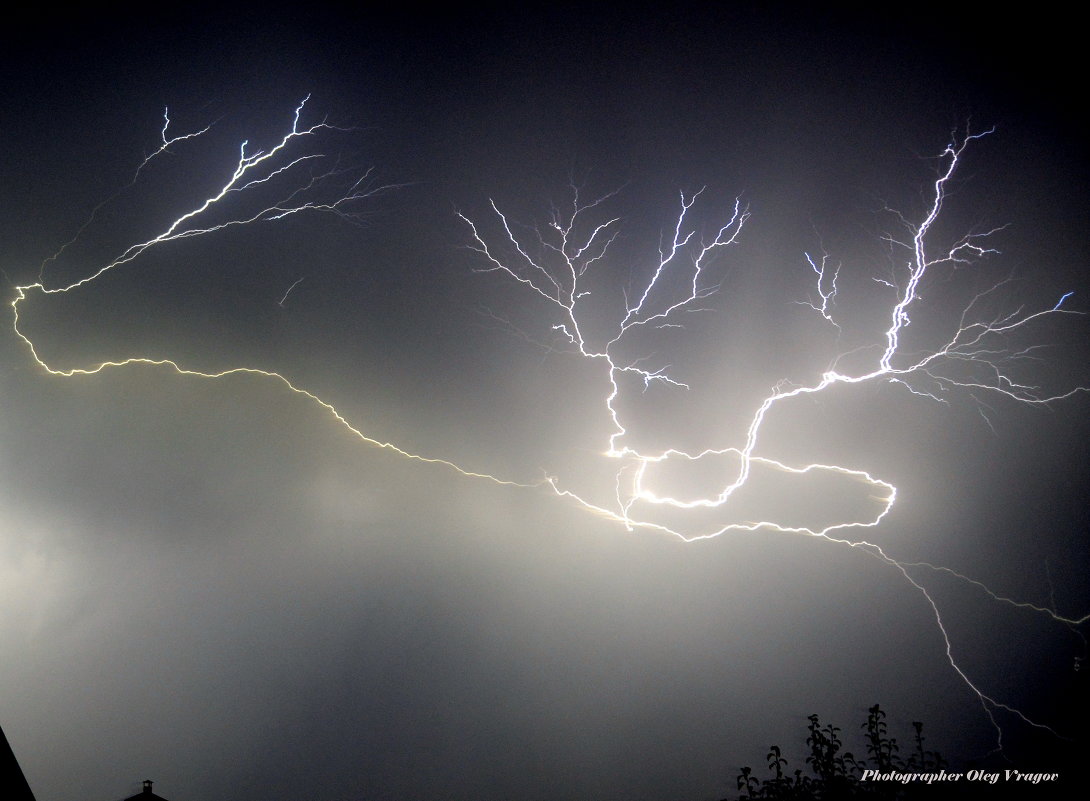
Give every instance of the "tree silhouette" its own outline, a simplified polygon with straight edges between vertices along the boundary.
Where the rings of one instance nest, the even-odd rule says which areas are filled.
[[[923,790],[932,798],[943,790],[935,785],[917,785],[892,782],[862,782],[864,770],[926,772],[934,772],[947,768],[947,763],[938,752],[924,749],[923,723],[913,722],[915,750],[907,759],[901,759],[898,741],[889,735],[885,712],[877,704],[869,708],[866,722],[862,724],[868,757],[859,760],[849,751],[845,750],[840,728],[831,724],[822,725],[818,714],[809,715],[806,742],[808,753],[805,761],[813,775],[805,775],[800,768],[789,773],[788,762],[778,745],[771,746],[766,758],[771,777],[763,780],[758,779],[750,766],[742,767],[737,777],[738,801],[753,799],[776,799],[780,801],[802,801],[806,799],[890,799],[913,798]]]

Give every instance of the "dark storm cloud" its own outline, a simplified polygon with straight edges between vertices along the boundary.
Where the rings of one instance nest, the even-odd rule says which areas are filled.
[[[1086,165],[1059,94],[1066,56],[1013,59],[1015,34],[1040,35],[1040,27],[934,16],[720,12],[594,17],[563,7],[546,14],[476,10],[460,18],[296,18],[237,26],[184,18],[150,30],[89,20],[82,30],[34,28],[5,58],[3,268],[10,284],[24,284],[156,145],[164,105],[190,120],[217,119],[223,142],[274,131],[308,91],[314,115],[360,128],[351,156],[402,188],[377,200],[364,228],[315,217],[175,247],[68,298],[38,298],[20,309],[47,357],[66,367],[152,352],[211,370],[249,363],[282,373],[334,405],[370,437],[526,482],[555,467],[588,476],[601,451],[601,376],[569,355],[545,355],[479,309],[546,331],[551,319],[517,288],[480,273],[454,210],[486,211],[489,196],[534,224],[567,198],[569,175],[602,193],[619,188],[624,282],[650,268],[681,191],[706,185],[713,208],[743,194],[755,216],[723,267],[716,311],[654,347],[695,387],[691,395],[634,400],[652,437],[737,443],[756,403],[778,379],[809,380],[885,322],[867,306],[873,276],[888,268],[883,205],[918,211],[931,156],[957,124],[996,125],[950,203],[952,230],[1014,222],[1003,235],[1001,277],[1015,269],[1008,306],[1046,307],[1069,290],[1086,297]],[[957,760],[983,756],[995,740],[977,699],[949,666],[931,607],[897,571],[860,551],[802,537],[758,531],[693,544],[617,526],[536,490],[495,486],[359,444],[317,406],[260,376],[203,381],[144,366],[71,380],[44,376],[12,334],[0,339],[0,720],[38,798],[120,798],[147,775],[167,799],[336,797],[571,798],[720,798],[732,789],[737,764],[758,764],[775,741],[796,761],[808,713],[852,729],[876,700],[892,712],[897,737],[923,719],[935,746]],[[1035,410],[955,398],[948,407],[877,385],[836,392],[770,420],[762,444],[792,465],[843,459],[897,485],[902,502],[871,538],[899,558],[948,565],[1014,596],[1076,614],[1086,609],[1085,399]],[[972,588],[918,567],[944,613],[957,656],[984,688],[1073,734],[1084,706],[1072,667],[1081,645],[1066,629],[991,602]],[[90,229],[63,269],[82,276],[129,235],[144,236],[227,157],[176,149],[163,189]],[[858,324],[839,342],[791,303],[811,290],[801,253],[822,247],[844,262],[844,303]],[[1045,381],[1084,380],[1085,336],[1045,328]],[[746,514],[788,503],[787,514],[810,515],[804,491],[773,485]],[[1013,725],[1008,742],[1071,773],[1061,750]],[[915,325],[960,313],[937,285]],[[853,484],[837,513],[868,509]],[[944,288],[992,283],[958,274]]]

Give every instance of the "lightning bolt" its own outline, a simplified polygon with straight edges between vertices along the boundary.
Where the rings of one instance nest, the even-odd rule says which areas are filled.
[[[600,366],[609,384],[600,411],[610,430],[600,453],[617,462],[612,501],[595,500],[549,477],[548,484],[557,495],[626,527],[671,534],[688,543],[732,532],[766,530],[818,538],[838,546],[862,550],[901,575],[926,600],[941,634],[950,666],[980,702],[995,731],[997,750],[1003,749],[1003,731],[993,712],[1002,709],[1031,726],[1057,732],[986,693],[959,664],[938,604],[915,572],[922,570],[946,574],[988,595],[993,601],[1031,611],[1075,630],[1090,617],[1068,618],[1051,608],[1014,600],[957,571],[925,562],[902,562],[856,532],[877,527],[893,508],[898,492],[892,484],[863,470],[832,464],[791,465],[758,453],[766,421],[802,398],[829,394],[834,388],[888,382],[916,396],[944,403],[954,393],[968,394],[984,406],[983,397],[1043,407],[1090,390],[1083,385],[1053,393],[1015,379],[1011,367],[1032,357],[1033,347],[1018,349],[1007,343],[1045,318],[1080,314],[1062,307],[1070,292],[1046,308],[987,314],[984,309],[1006,280],[973,295],[951,334],[934,347],[909,352],[905,345],[912,314],[930,277],[967,266],[999,252],[991,243],[1001,228],[966,235],[945,246],[936,246],[938,222],[955,173],[969,145],[993,132],[955,134],[938,158],[938,167],[923,213],[915,220],[893,211],[903,233],[884,237],[896,258],[892,279],[874,278],[888,290],[886,326],[870,343],[838,356],[809,383],[780,382],[756,405],[740,445],[692,451],[677,448],[648,452],[628,442],[629,424],[620,411],[623,378],[637,377],[644,390],[654,386],[683,390],[689,385],[671,376],[666,365],[652,368],[620,356],[624,342],[639,328],[680,328],[682,316],[702,309],[700,304],[718,291],[715,260],[737,242],[750,216],[749,208],[736,198],[710,236],[702,236],[689,219],[703,191],[680,196],[680,208],[639,288],[626,299],[610,332],[594,341],[583,333],[590,327],[582,316],[588,274],[602,262],[618,235],[619,218],[589,219],[612,195],[582,202],[577,187],[571,187],[572,204],[541,227],[517,225],[491,200],[491,221],[479,223],[458,212],[469,233],[469,248],[480,255],[480,271],[518,282],[555,313],[553,328],[575,356]],[[751,481],[755,469],[773,469],[797,476],[838,475],[863,483],[877,507],[871,515],[812,528],[766,519],[707,526],[659,522],[651,512],[661,508],[683,513],[725,508]],[[680,498],[658,489],[653,469],[670,460],[693,463],[728,459],[738,464],[733,476],[704,497]],[[816,278],[810,299],[799,301],[841,332],[834,315],[841,267],[832,267],[827,254],[817,259],[804,253],[806,265]],[[864,365],[851,371],[841,366],[848,358]]]
[[[308,125],[301,123],[308,96],[294,108],[289,128],[273,146],[265,150],[250,150],[248,141],[241,142],[237,160],[217,188],[202,201],[165,225],[159,234],[124,249],[118,256],[77,280],[50,287],[46,279],[47,268],[78,239],[79,234],[41,265],[37,283],[15,286],[11,303],[13,332],[23,342],[35,364],[48,375],[67,378],[97,374],[108,370],[140,366],[164,368],[180,376],[204,379],[226,379],[250,374],[276,382],[320,408],[348,433],[368,445],[386,450],[408,459],[449,468],[465,476],[513,486],[531,486],[464,469],[451,461],[408,452],[392,443],[370,437],[348,421],[333,405],[297,385],[279,373],[251,367],[239,367],[211,373],[182,366],[174,360],[139,357],[103,361],[87,367],[60,368],[44,361],[32,339],[21,329],[20,307],[32,296],[47,296],[73,292],[117,268],[128,265],[151,250],[179,240],[212,235],[234,228],[282,220],[303,213],[330,213],[350,222],[360,222],[366,202],[395,187],[371,183],[371,169],[341,167],[336,158],[318,150],[323,132],[346,131],[324,121]],[[151,162],[177,146],[205,135],[213,126],[178,135],[171,135],[169,110],[164,111],[160,145],[140,163],[128,184],[94,209],[79,233],[87,229],[103,206],[136,182]],[[278,193],[278,199],[269,204],[260,201],[259,190]],[[290,292],[302,281],[300,277],[279,300],[282,306]]]
[[[1029,610],[1074,629],[1090,617],[1067,618],[1054,609],[1014,600],[957,571],[927,563],[901,561],[854,532],[877,527],[893,508],[898,492],[892,484],[863,470],[834,464],[795,465],[758,453],[764,421],[799,399],[827,394],[834,388],[887,381],[917,396],[943,402],[956,393],[1045,406],[1088,390],[1084,386],[1053,394],[1015,380],[1009,367],[1031,357],[1031,349],[1013,350],[1006,341],[1044,318],[1079,314],[1063,307],[1069,292],[1050,307],[988,316],[983,309],[1004,281],[974,296],[963,311],[957,326],[939,346],[909,353],[903,342],[928,276],[996,253],[990,242],[999,229],[968,235],[935,252],[931,242],[949,185],[967,147],[990,132],[957,136],[943,152],[927,209],[916,222],[898,214],[905,234],[886,238],[891,250],[903,256],[890,280],[878,280],[889,292],[887,326],[866,346],[841,355],[807,384],[778,383],[755,407],[741,444],[690,451],[676,447],[649,453],[635,444],[621,401],[632,388],[684,391],[689,385],[671,375],[669,366],[623,355],[638,334],[681,327],[686,316],[700,313],[719,289],[718,265],[742,234],[752,212],[738,197],[729,207],[723,221],[704,236],[691,219],[704,191],[679,195],[679,210],[639,286],[625,293],[614,324],[604,335],[588,321],[593,295],[588,278],[605,262],[620,234],[621,218],[602,214],[613,193],[586,202],[574,186],[570,206],[553,212],[549,223],[526,234],[492,201],[492,234],[459,212],[483,271],[516,283],[554,314],[550,329],[562,348],[598,367],[608,386],[599,410],[606,430],[600,453],[616,466],[612,498],[601,501],[562,484],[558,476],[523,483],[467,469],[450,460],[416,454],[364,433],[328,402],[276,372],[247,366],[206,373],[169,360],[135,356],[78,368],[49,365],[21,326],[20,310],[28,299],[72,292],[166,244],[313,212],[358,221],[362,206],[392,186],[372,186],[370,169],[347,168],[319,149],[323,132],[342,130],[325,122],[303,124],[306,98],[294,109],[289,128],[270,149],[250,151],[243,141],[233,166],[206,198],[161,227],[159,234],[124,249],[115,258],[74,280],[51,285],[47,268],[94,220],[100,205],[71,241],[41,265],[37,282],[15,286],[11,307],[12,330],[44,375],[70,378],[141,366],[163,369],[189,379],[220,380],[249,375],[280,384],[309,401],[359,442],[414,460],[506,486],[542,487],[624,527],[671,534],[688,543],[737,531],[768,530],[811,537],[864,552],[900,574],[926,600],[940,630],[950,666],[979,699],[1002,744],[1003,732],[993,712],[1004,709],[1032,726],[1051,730],[984,692],[959,665],[941,611],[916,572],[947,573],[1000,603]],[[875,507],[870,515],[811,528],[765,518],[702,528],[661,523],[650,513],[665,509],[681,515],[725,508],[753,479],[754,471],[778,471],[795,477],[836,476],[864,485]],[[705,497],[677,498],[656,486],[655,467],[676,461],[698,464],[717,459],[738,463],[732,477]],[[802,302],[835,328],[839,268],[805,253],[806,268],[816,277],[815,295]],[[169,112],[164,112],[159,145],[136,167],[133,184],[154,160],[206,134],[212,126],[172,135]],[[841,366],[849,356],[871,360],[853,372]],[[489,312],[492,319],[530,338],[503,317]],[[270,203],[259,200],[272,191],[280,198]],[[283,294],[282,306],[302,277]]]

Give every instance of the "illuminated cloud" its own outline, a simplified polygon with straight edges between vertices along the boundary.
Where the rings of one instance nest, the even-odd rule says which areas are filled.
[[[27,210],[3,234],[10,305],[0,367],[2,527],[4,727],[41,798],[125,796],[117,781],[151,777],[167,797],[444,796],[480,799],[722,797],[735,761],[759,761],[771,741],[786,745],[810,711],[848,727],[872,703],[925,721],[941,751],[972,759],[1002,743],[1015,761],[1027,741],[1045,755],[1075,729],[1085,593],[1080,557],[1085,342],[1083,244],[1077,174],[1053,126],[1042,132],[971,90],[952,100],[950,61],[921,59],[918,39],[899,50],[809,24],[671,26],[668,20],[536,27],[481,15],[461,24],[346,30],[303,43],[300,30],[209,53],[208,75],[170,42],[137,58],[129,42],[112,68],[100,55],[42,92],[39,72],[91,47],[50,47],[34,56],[33,96],[9,80],[11,206]],[[231,99],[206,105],[212,70]],[[967,108],[974,124],[938,149]],[[367,164],[404,183],[386,193]]]

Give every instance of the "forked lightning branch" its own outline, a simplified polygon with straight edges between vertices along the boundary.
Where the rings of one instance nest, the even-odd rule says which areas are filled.
[[[71,378],[141,365],[158,367],[189,379],[224,379],[241,374],[259,375],[307,398],[353,438],[409,459],[439,465],[467,476],[514,487],[541,487],[628,528],[667,533],[688,542],[741,530],[790,532],[865,551],[899,574],[926,599],[944,639],[949,664],[980,701],[1002,744],[1002,729],[992,712],[1002,708],[1032,726],[1046,728],[981,689],[959,664],[939,607],[918,575],[933,571],[954,576],[998,602],[1037,612],[1046,620],[1074,628],[1089,618],[1066,618],[1053,609],[1002,596],[967,576],[941,566],[900,561],[864,537],[866,530],[879,526],[898,500],[897,489],[885,479],[848,464],[791,464],[762,449],[766,420],[789,413],[792,404],[836,389],[886,381],[926,402],[975,402],[985,397],[1012,404],[1053,405],[1087,390],[1083,385],[1045,392],[1014,373],[1035,358],[1033,345],[1021,344],[1042,320],[1078,314],[1065,306],[1068,294],[1041,308],[992,312],[1002,281],[972,297],[939,344],[922,351],[905,347],[906,333],[925,287],[932,292],[944,274],[996,253],[996,229],[941,242],[938,225],[951,183],[968,149],[991,132],[957,134],[942,153],[921,214],[913,218],[897,214],[898,230],[886,238],[893,256],[891,275],[875,278],[884,286],[879,309],[885,321],[868,345],[814,367],[810,382],[776,384],[752,410],[739,443],[708,442],[698,450],[675,447],[649,452],[634,444],[641,421],[626,418],[624,396],[631,392],[687,392],[686,379],[646,356],[631,358],[631,340],[684,326],[686,316],[715,302],[724,258],[745,233],[751,212],[740,199],[728,205],[719,222],[706,230],[692,221],[703,192],[682,193],[657,253],[631,272],[643,276],[622,297],[614,320],[600,319],[601,306],[591,304],[591,279],[609,263],[622,226],[621,218],[607,213],[613,194],[587,201],[573,187],[570,204],[541,227],[518,226],[494,201],[487,216],[477,219],[459,213],[480,271],[517,286],[552,318],[543,334],[598,370],[607,388],[597,405],[586,410],[600,425],[600,440],[584,444],[614,465],[614,497],[602,500],[560,475],[538,480],[512,480],[460,466],[456,460],[418,455],[361,431],[329,403],[277,372],[248,364],[215,373],[193,370],[172,360],[135,357],[78,366],[48,364],[21,325],[20,313],[27,299],[77,291],[113,269],[137,269],[141,256],[165,244],[316,212],[354,219],[384,188],[371,185],[369,170],[342,169],[335,154],[323,152],[325,134],[341,130],[323,121],[304,125],[305,99],[295,110],[285,133],[267,150],[253,150],[243,141],[233,166],[208,196],[163,225],[157,235],[132,245],[74,280],[51,285],[47,268],[60,252],[45,261],[35,282],[14,287],[11,327],[43,374]],[[876,504],[873,514],[810,528],[771,517],[722,525],[663,523],[656,512],[669,510],[671,521],[730,506],[759,470],[779,471],[799,477],[838,476],[864,483]],[[827,255],[800,254],[800,266],[813,282],[807,305],[820,326],[844,326],[837,302],[842,276]],[[666,463],[714,461],[735,465],[721,485],[702,497],[678,497],[658,485],[657,468]],[[211,128],[174,135],[166,112],[157,147],[135,169],[133,184],[153,161],[170,152],[179,153]]]

